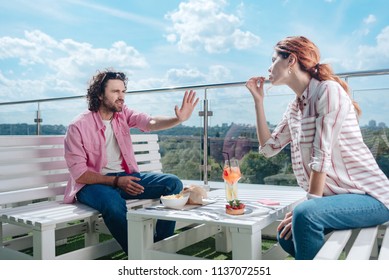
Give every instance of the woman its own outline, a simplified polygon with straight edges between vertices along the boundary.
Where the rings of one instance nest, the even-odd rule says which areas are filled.
[[[286,85],[295,92],[296,98],[289,104],[281,121],[272,133],[268,129],[264,111],[264,77],[253,77],[245,84],[253,96],[256,112],[257,132],[261,153],[267,157],[274,156],[290,143],[293,170],[299,185],[307,191],[307,200],[298,205],[293,212],[288,213],[278,227],[278,239],[282,248],[297,259],[313,259],[324,243],[324,235],[333,230],[367,227],[373,226],[389,221],[389,180],[380,169],[370,151],[364,143],[358,122],[359,107],[350,97],[347,84],[334,74],[329,65],[320,63],[320,55],[317,46],[305,37],[295,36],[286,38],[276,44],[269,72],[269,79],[272,85]]]

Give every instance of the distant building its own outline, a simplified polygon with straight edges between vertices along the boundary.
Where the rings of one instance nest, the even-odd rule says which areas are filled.
[[[370,120],[368,126],[371,128],[376,128],[376,121],[374,120]]]

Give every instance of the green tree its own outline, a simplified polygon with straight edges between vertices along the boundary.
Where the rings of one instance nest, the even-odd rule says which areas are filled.
[[[263,184],[265,183],[264,178],[268,176],[277,174],[283,166],[276,162],[279,160],[277,159],[274,160],[265,158],[263,155],[255,151],[251,151],[245,155],[242,159],[240,163],[241,173],[242,171],[242,176],[241,183],[254,183]]]
[[[381,155],[377,157],[377,162],[379,166],[385,175],[389,178],[389,155],[385,154],[387,155]]]
[[[209,176],[209,180],[212,181],[223,181],[222,176],[222,169],[223,171],[221,164],[217,162],[214,158],[210,157],[208,159],[208,164],[210,167]]]
[[[187,179],[200,180],[200,152],[200,148],[197,142],[189,141],[177,141],[177,139],[172,139],[160,143],[161,148],[163,172],[168,173],[174,174],[182,179]]]

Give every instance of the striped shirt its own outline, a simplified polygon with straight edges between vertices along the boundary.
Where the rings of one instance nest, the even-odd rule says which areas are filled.
[[[311,171],[323,172],[327,174],[323,194],[325,196],[348,193],[368,194],[383,202],[389,209],[389,180],[381,170],[369,149],[364,143],[356,114],[351,100],[338,82],[328,80],[320,82],[316,79],[312,79],[301,97],[294,100],[290,103],[281,121],[272,133],[272,137],[258,150],[266,157],[273,156],[283,149],[287,144],[291,143],[291,157],[293,170],[299,185],[308,192]]]

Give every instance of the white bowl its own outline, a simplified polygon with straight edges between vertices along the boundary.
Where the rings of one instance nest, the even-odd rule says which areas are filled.
[[[189,198],[189,194],[177,194],[175,195],[161,196],[160,198],[163,205],[168,208],[177,209],[183,209]]]

